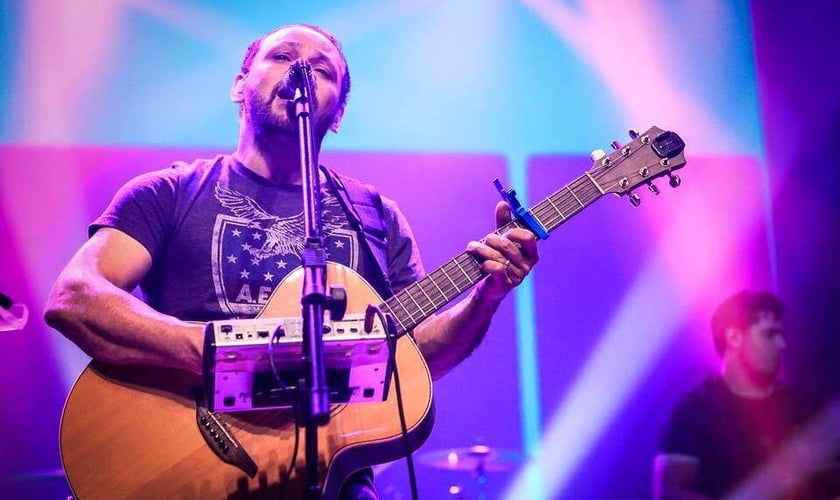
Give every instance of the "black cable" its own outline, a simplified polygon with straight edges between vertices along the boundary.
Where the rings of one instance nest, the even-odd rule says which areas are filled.
[[[409,441],[405,414],[398,369],[396,359],[397,327],[392,315],[383,313],[381,309],[375,305],[368,305],[368,309],[367,313],[375,312],[382,323],[386,331],[386,338],[389,348],[389,362],[393,369],[394,386],[396,393],[397,403],[403,441],[412,496],[412,500],[418,500],[418,495],[417,484],[411,447]]]
[[[299,407],[297,403],[296,395],[291,394],[290,400],[292,403],[292,407],[294,423],[294,437],[293,452],[282,484],[282,488],[286,486],[290,480],[297,459],[300,437]],[[282,331],[282,326],[278,326],[274,331],[269,341],[268,351],[269,363],[276,381],[280,386],[283,392],[289,395],[289,388],[282,379],[276,366],[274,360],[273,348],[279,333]]]

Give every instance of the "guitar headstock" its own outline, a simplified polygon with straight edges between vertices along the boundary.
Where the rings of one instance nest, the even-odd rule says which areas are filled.
[[[670,186],[677,187],[681,181],[673,171],[683,167],[686,162],[684,155],[685,143],[676,133],[662,130],[654,126],[642,134],[630,130],[631,141],[623,146],[614,140],[611,145],[614,150],[608,154],[601,150],[596,150],[592,152],[593,166],[587,173],[604,193],[613,193],[620,196],[629,193],[631,203],[637,207],[640,202],[640,197],[632,191],[645,184],[655,194],[659,194],[659,189],[651,182],[659,177],[668,176]]]

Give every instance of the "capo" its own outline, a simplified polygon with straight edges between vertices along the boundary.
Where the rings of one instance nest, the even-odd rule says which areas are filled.
[[[515,215],[516,219],[520,221],[540,239],[544,240],[548,238],[548,232],[534,217],[530,212],[523,207],[516,197],[516,192],[512,189],[504,189],[498,178],[495,178],[493,182],[496,188],[499,192],[502,198],[508,205],[512,213]]]

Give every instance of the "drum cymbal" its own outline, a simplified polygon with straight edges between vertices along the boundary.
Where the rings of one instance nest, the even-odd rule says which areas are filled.
[[[416,458],[419,463],[434,468],[456,471],[497,472],[511,470],[518,466],[522,461],[522,455],[516,452],[495,449],[485,445],[476,445],[468,447],[455,448],[432,451],[421,454]]]

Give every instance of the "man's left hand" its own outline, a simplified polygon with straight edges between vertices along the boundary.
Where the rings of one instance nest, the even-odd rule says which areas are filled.
[[[522,282],[539,259],[536,236],[530,230],[519,228],[512,228],[499,235],[495,233],[490,233],[480,241],[473,241],[468,244],[467,251],[481,262],[481,270],[489,276],[480,284],[482,288],[481,293],[493,297],[502,298],[511,290]],[[512,220],[509,206],[501,200],[496,206],[495,215],[497,228],[501,228]]]

